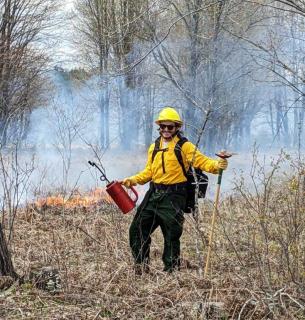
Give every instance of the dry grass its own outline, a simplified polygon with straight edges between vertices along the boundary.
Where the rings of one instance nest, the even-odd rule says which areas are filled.
[[[16,271],[27,278],[30,271],[47,265],[59,269],[63,287],[57,292],[51,293],[37,289],[32,283],[15,284],[5,291],[0,292],[0,319],[305,319],[304,307],[305,303],[304,280],[305,255],[304,251],[305,235],[303,225],[304,208],[300,202],[296,201],[297,191],[279,187],[269,193],[268,204],[245,193],[225,200],[220,208],[215,237],[212,264],[208,279],[203,279],[199,272],[200,268],[195,244],[197,239],[201,252],[206,253],[205,240],[209,230],[209,219],[212,209],[212,203],[205,203],[200,222],[202,239],[194,227],[194,222],[190,215],[186,217],[185,230],[182,240],[182,256],[184,261],[181,271],[171,274],[167,274],[161,271],[162,237],[159,230],[153,236],[151,273],[135,277],[133,270],[133,264],[128,244],[128,230],[133,214],[123,215],[109,204],[101,208],[64,210],[60,208],[47,208],[40,212],[33,208],[19,211],[16,222],[12,249]],[[295,219],[290,218],[295,214]]]

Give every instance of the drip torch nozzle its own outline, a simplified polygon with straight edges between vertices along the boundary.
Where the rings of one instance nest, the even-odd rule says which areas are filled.
[[[94,162],[90,161],[87,162],[92,166],[95,167],[99,170],[102,175],[100,176],[100,180],[103,181],[107,181],[109,184],[110,182],[106,176],[105,172]]]

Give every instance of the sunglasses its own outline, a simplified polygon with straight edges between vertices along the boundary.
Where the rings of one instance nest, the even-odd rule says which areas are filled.
[[[177,126],[173,125],[160,124],[159,126],[161,130],[164,130],[166,128],[171,131],[172,130]]]

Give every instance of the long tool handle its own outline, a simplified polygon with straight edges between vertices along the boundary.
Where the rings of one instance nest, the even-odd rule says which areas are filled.
[[[223,169],[220,169],[219,172],[218,176],[216,192],[215,199],[214,207],[212,216],[210,233],[209,235],[208,250],[207,255],[205,268],[204,273],[204,279],[207,276],[210,262],[211,250],[214,232],[216,217],[216,215],[218,211],[218,205],[219,201],[220,189],[223,171]]]

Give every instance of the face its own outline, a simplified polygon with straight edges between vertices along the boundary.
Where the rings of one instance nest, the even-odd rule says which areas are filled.
[[[164,121],[159,124],[160,130],[160,132],[162,136],[165,140],[171,140],[172,138],[172,136],[179,128],[176,123],[175,123],[171,121]]]

